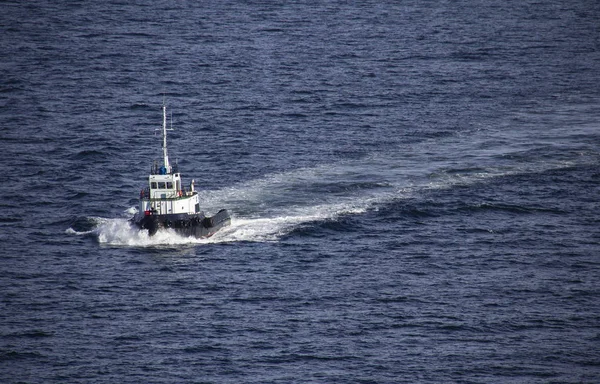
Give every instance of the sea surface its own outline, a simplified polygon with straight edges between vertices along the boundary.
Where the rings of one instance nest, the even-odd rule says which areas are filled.
[[[600,2],[591,0],[317,1],[54,1],[0,2],[0,369],[1,383],[599,383],[600,373]],[[129,225],[153,162],[161,159],[162,103],[169,108],[169,157],[178,164],[187,185],[194,179],[207,215],[225,207],[232,213],[232,225],[209,239],[187,239],[165,230],[152,238]]]

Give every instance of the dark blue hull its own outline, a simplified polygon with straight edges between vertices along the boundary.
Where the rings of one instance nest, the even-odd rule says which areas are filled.
[[[153,214],[136,217],[133,221],[135,225],[141,229],[148,230],[150,236],[154,235],[159,229],[172,229],[182,236],[187,237],[205,238],[211,236],[222,228],[230,225],[231,219],[229,214],[225,208],[213,216],[209,217],[205,216],[202,212],[194,214],[169,214],[161,215]]]

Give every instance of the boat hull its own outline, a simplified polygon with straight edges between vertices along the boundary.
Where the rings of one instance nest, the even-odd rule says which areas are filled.
[[[221,229],[230,225],[231,219],[227,210],[223,209],[211,217],[206,216],[202,213],[189,214],[185,213],[179,214],[166,214],[162,215],[156,214],[150,214],[134,218],[133,222],[139,228],[143,230],[147,230],[151,237],[160,229],[171,229],[180,235],[184,237],[206,238],[211,236]]]

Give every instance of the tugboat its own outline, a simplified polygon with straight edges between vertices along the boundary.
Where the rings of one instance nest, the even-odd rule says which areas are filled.
[[[187,190],[183,187],[181,177],[177,165],[171,166],[169,161],[167,149],[167,126],[166,107],[163,103],[162,151],[163,155],[163,163],[160,167],[155,161],[148,178],[148,185],[141,189],[138,212],[131,221],[141,230],[147,230],[150,236],[154,235],[161,228],[172,229],[177,233],[185,237],[207,238],[211,236],[219,230],[231,224],[231,218],[226,209],[222,209],[212,217],[206,216],[200,209],[200,202],[198,193],[194,188],[194,179]]]

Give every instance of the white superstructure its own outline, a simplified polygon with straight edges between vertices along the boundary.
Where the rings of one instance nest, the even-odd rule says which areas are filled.
[[[167,147],[167,133],[166,106],[163,105],[163,125],[162,129],[163,141],[162,147],[163,151],[163,166],[154,165],[148,178],[148,184],[146,188],[141,191],[139,205],[139,213],[144,212],[145,215],[158,215],[188,213],[189,214],[200,212],[198,193],[194,189],[194,184],[192,183],[187,191],[182,187],[181,174],[175,170],[175,173],[169,162]]]

